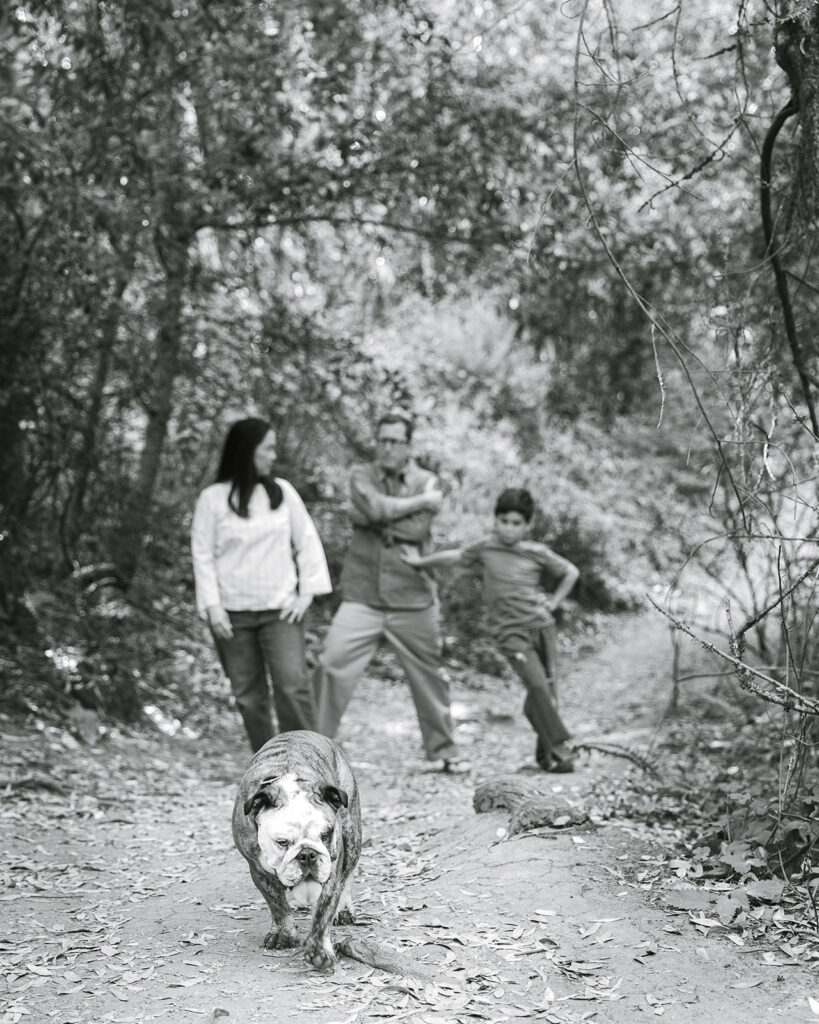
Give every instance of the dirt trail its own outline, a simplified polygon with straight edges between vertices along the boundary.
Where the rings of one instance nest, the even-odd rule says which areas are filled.
[[[408,691],[399,683],[366,679],[350,709],[341,738],[354,763],[362,791],[365,839],[357,885],[358,935],[371,935],[436,972],[435,984],[414,982],[344,959],[330,977],[311,970],[299,954],[267,952],[260,947],[269,917],[230,836],[230,809],[246,755],[237,715],[222,715],[210,735],[197,740],[137,735],[111,737],[91,750],[48,728],[34,742],[0,718],[0,740],[9,759],[64,785],[65,793],[15,791],[1,806],[2,851],[0,1024],[224,1020],[322,1024],[398,1020],[439,1024],[523,1019],[627,1022],[660,1016],[674,1022],[816,1021],[807,996],[819,997],[819,983],[800,967],[728,940],[725,929],[691,925],[687,913],[672,913],[652,904],[650,879],[661,856],[628,821],[506,838],[507,816],[472,812],[475,782],[531,760],[532,739],[519,713],[521,696],[514,683],[494,682],[478,690],[455,685],[459,738],[476,767],[471,778],[441,776],[425,770]],[[597,649],[566,663],[561,690],[565,718],[580,733],[645,743],[667,699],[668,632],[654,615],[620,619]],[[548,777],[556,794],[579,802],[595,776],[622,771],[622,762],[594,754],[575,775]]]

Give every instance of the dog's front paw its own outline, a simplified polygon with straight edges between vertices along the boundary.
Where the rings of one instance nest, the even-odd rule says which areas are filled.
[[[346,907],[339,910],[335,919],[335,924],[342,925],[351,925],[355,924],[355,919],[353,913]]]
[[[293,933],[279,929],[275,929],[268,932],[265,936],[263,942],[264,948],[272,950],[280,950],[294,948],[298,947],[300,943],[298,937]]]
[[[305,954],[308,960],[315,969],[320,971],[329,972],[333,970],[336,962],[336,959],[332,949],[332,945],[328,941],[324,943],[314,939],[309,939],[305,946]]]

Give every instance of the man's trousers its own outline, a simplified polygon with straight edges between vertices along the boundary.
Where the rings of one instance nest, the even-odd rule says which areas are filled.
[[[459,753],[453,739],[450,706],[449,685],[440,672],[440,642],[437,605],[411,610],[378,609],[362,603],[342,602],[332,622],[315,676],[318,730],[328,736],[335,736],[341,719],[360,679],[382,640],[386,640],[395,652],[408,680],[415,705],[427,759],[455,759]]]

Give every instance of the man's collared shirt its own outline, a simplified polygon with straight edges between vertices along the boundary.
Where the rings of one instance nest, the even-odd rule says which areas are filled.
[[[410,460],[398,474],[388,474],[375,463],[354,466],[351,472],[350,488],[353,537],[345,558],[340,584],[344,600],[361,603],[377,608],[400,609],[424,609],[434,601],[436,593],[434,581],[427,572],[420,571],[403,561],[401,555],[409,546],[425,555],[431,548],[431,529],[434,513],[428,510],[393,519],[396,508],[395,500],[420,494],[437,486],[436,476]]]

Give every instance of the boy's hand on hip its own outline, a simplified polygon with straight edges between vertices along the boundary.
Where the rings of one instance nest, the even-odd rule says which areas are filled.
[[[437,489],[432,489],[427,491],[423,492],[424,506],[428,511],[436,512],[441,509],[443,502],[443,492]]]
[[[280,612],[280,616],[281,620],[291,623],[297,623],[301,622],[312,601],[312,595],[294,595],[285,603]]]

